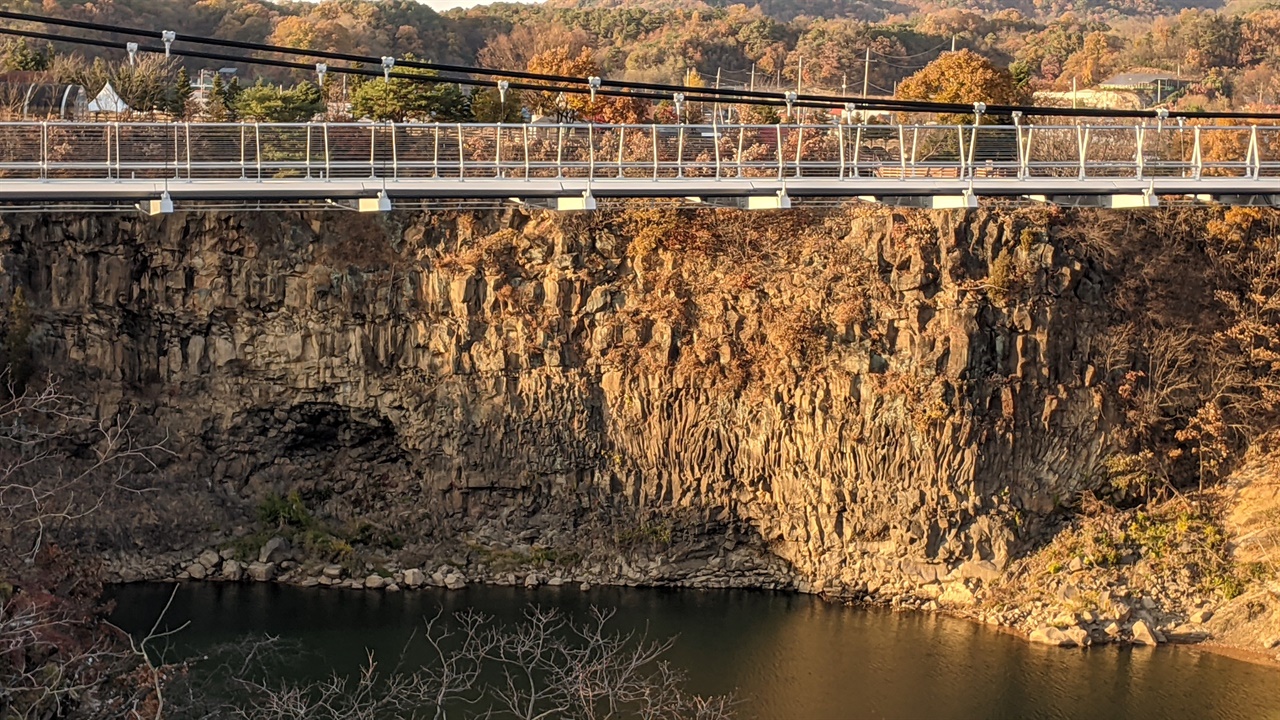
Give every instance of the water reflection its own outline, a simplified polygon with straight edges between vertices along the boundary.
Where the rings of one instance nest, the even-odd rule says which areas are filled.
[[[945,618],[834,606],[806,596],[750,591],[691,591],[597,588],[584,593],[575,588],[470,588],[455,592],[429,590],[391,594],[373,591],[310,590],[261,584],[191,584],[182,586],[166,621],[172,626],[192,622],[177,638],[176,652],[191,652],[246,634],[271,633],[300,641],[317,659],[285,669],[294,678],[321,677],[332,670],[351,671],[363,660],[365,647],[385,656],[396,656],[425,616],[471,608],[514,622],[531,602],[582,615],[593,605],[617,608],[618,628],[647,629],[652,637],[679,636],[668,659],[688,672],[692,690],[703,693],[734,692],[746,700],[743,716],[764,720],[910,718],[941,720],[979,718],[1221,718],[1225,720],[1280,720],[1280,672],[1189,648],[1061,650],[1036,646],[980,626]],[[137,585],[120,588],[115,621],[127,629],[145,632],[168,597],[169,585]]]

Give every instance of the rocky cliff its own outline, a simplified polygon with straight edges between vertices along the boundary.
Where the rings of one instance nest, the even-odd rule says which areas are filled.
[[[584,561],[639,545],[666,561],[710,562],[739,544],[786,564],[769,566],[772,578],[827,592],[886,594],[947,579],[989,576],[1007,564],[1057,509],[1103,482],[1113,411],[1099,386],[1099,347],[1116,313],[1101,290],[1109,280],[1062,227],[1085,221],[1056,211],[903,213],[854,206],[770,215],[632,207],[583,217],[522,211],[396,214],[376,218],[334,213],[190,213],[159,219],[120,215],[6,215],[0,225],[0,300],[22,287],[32,311],[34,357],[107,415],[133,409],[134,427],[148,437],[163,435],[172,454],[125,516],[97,523],[97,546],[156,552],[213,544],[245,532],[263,498],[296,494],[315,517],[367,530],[365,540],[405,554],[452,543],[453,553],[513,543],[573,549]],[[687,563],[647,578],[676,581],[691,576]]]

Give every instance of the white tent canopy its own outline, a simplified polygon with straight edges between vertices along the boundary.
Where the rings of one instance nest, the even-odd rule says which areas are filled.
[[[87,110],[92,113],[126,113],[131,109],[120,97],[109,82],[108,82],[97,95],[88,105]]]

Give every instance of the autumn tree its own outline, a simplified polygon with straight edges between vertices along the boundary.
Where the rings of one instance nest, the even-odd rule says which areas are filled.
[[[598,67],[589,48],[583,47],[577,55],[572,55],[566,46],[558,46],[535,55],[529,60],[526,70],[532,73],[572,77],[585,79],[598,73]],[[559,121],[564,122],[586,116],[590,110],[590,96],[586,94],[570,93],[549,90],[533,92],[528,98],[531,107],[538,115],[553,116]]]
[[[526,97],[532,110],[537,114],[555,117],[560,123],[583,119],[613,124],[626,124],[642,122],[649,114],[649,103],[641,98],[599,95],[594,98],[588,93],[564,93],[559,91],[547,90],[528,93]],[[575,56],[562,46],[538,54],[529,61],[527,71],[535,73],[580,78],[585,82],[588,77],[601,75],[601,71],[590,49],[585,47]]]
[[[1118,59],[1117,52],[1118,39],[1101,32],[1094,32],[1086,36],[1081,49],[1066,59],[1062,71],[1062,79],[1075,78],[1084,86],[1092,86],[1106,79],[1114,70]]]
[[[575,56],[590,45],[590,36],[581,29],[570,29],[558,24],[536,26],[526,25],[515,26],[510,32],[497,35],[487,41],[476,57],[484,67],[496,69],[524,69],[536,55],[558,48],[564,48],[569,56]]]
[[[1024,91],[1018,87],[1010,71],[997,68],[984,57],[967,49],[946,53],[900,83],[896,97],[903,99],[969,105],[980,102],[990,104],[1019,104],[1025,100]]]
[[[352,47],[351,34],[345,26],[335,20],[327,18],[323,19],[296,16],[283,18],[276,26],[272,33],[265,41],[270,44],[313,50],[344,50]]]

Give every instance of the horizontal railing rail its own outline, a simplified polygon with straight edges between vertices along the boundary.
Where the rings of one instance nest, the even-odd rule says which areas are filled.
[[[382,123],[126,123],[0,122],[0,181],[80,179],[241,179],[267,182],[280,179],[425,179],[646,178],[883,179],[908,183],[921,178],[972,179],[996,178],[1131,179],[1232,177],[1246,179],[1280,178],[1280,125],[1221,126],[1152,121],[1144,124],[994,125],[882,125],[878,124],[766,125],[434,124]]]

